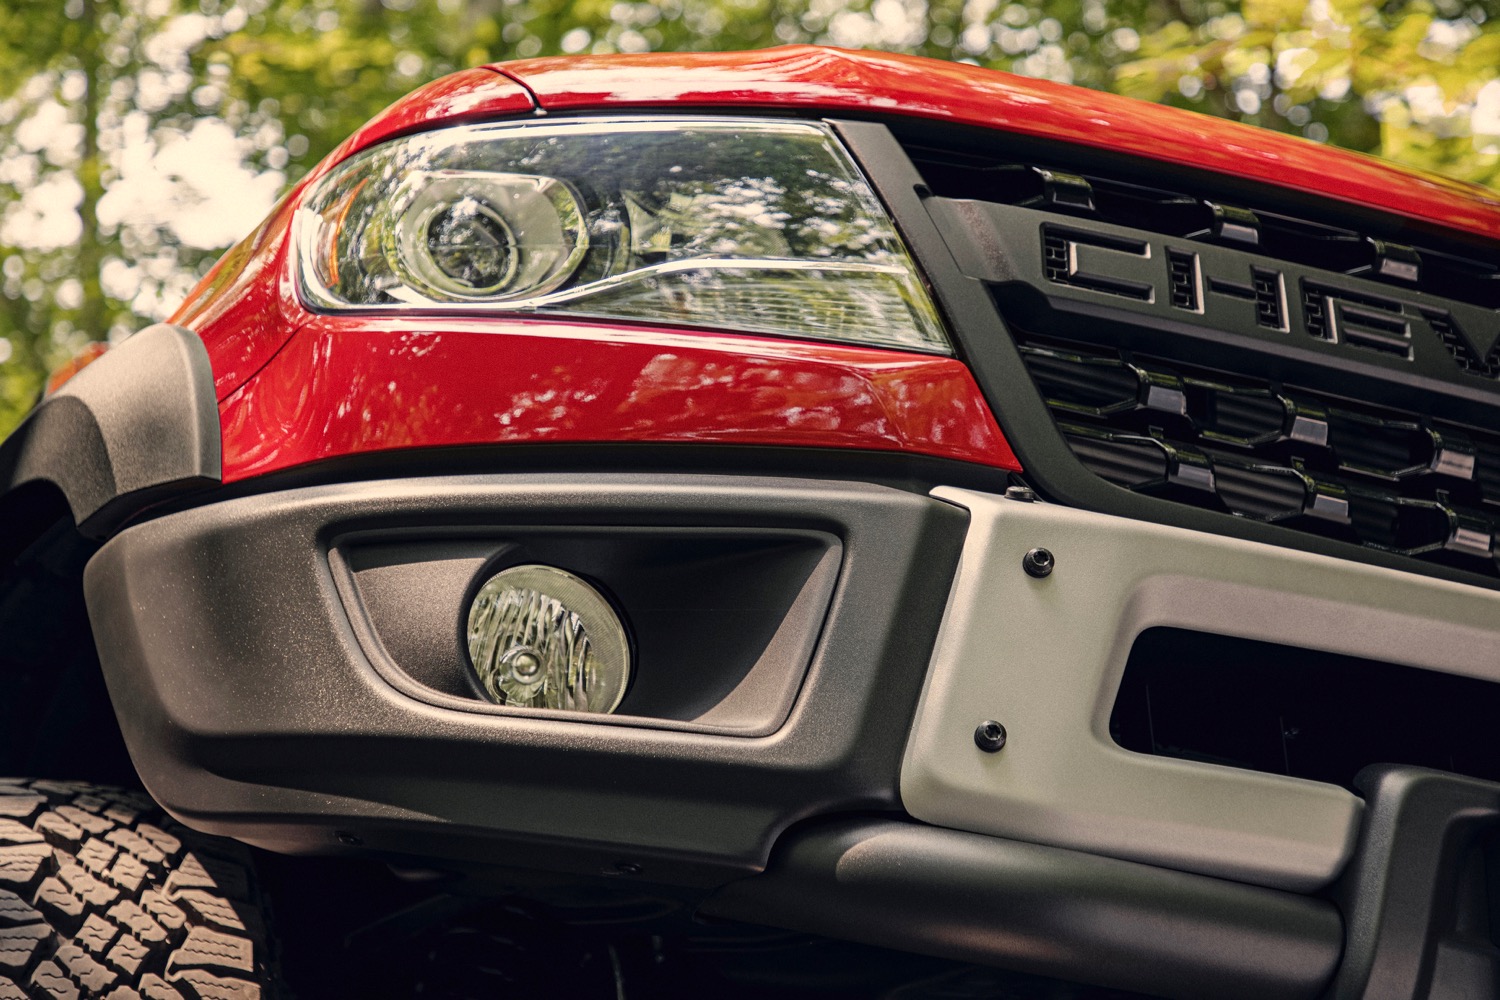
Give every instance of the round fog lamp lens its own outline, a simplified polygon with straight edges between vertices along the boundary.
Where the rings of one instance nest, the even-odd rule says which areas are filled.
[[[509,706],[606,713],[616,710],[628,687],[631,663],[628,637],[618,613],[594,587],[575,575],[554,567],[536,564],[511,567],[490,578],[477,593],[468,612],[467,648],[482,689],[497,703]]]

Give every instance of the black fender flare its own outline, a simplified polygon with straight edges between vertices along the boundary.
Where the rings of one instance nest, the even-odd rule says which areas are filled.
[[[89,538],[104,539],[132,515],[166,498],[219,483],[222,478],[220,428],[212,369],[204,344],[195,333],[179,326],[158,323],[133,335],[74,376],[56,392],[44,399],[0,446],[0,516],[11,523],[6,549],[27,544],[53,520],[45,517],[28,533],[24,509],[39,492],[36,484],[50,484],[61,494],[78,529]]]

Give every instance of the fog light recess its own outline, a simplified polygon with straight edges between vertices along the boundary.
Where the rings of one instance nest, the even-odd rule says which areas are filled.
[[[510,567],[490,578],[472,599],[467,622],[467,645],[481,689],[496,703],[515,707],[610,713],[618,707],[629,685],[631,662],[629,639],[620,616],[599,591],[579,577],[558,568],[535,564]]]

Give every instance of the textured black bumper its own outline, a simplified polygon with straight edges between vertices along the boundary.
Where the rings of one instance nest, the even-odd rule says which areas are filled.
[[[92,620],[112,697],[137,768],[154,796],[189,824],[287,853],[356,852],[457,870],[533,869],[577,879],[641,879],[700,903],[704,913],[1173,997],[1496,997],[1500,903],[1493,845],[1500,833],[1500,785],[1411,768],[1371,769],[1360,780],[1368,802],[1355,859],[1332,889],[1310,896],[911,821],[898,794],[901,759],[969,521],[960,508],[888,487],[735,476],[460,476],[322,487],[228,500],[129,527],[100,550],[85,577]],[[663,599],[677,610],[739,604],[741,627],[721,629],[699,644],[657,641],[639,669],[708,675],[738,661],[696,708],[659,687],[622,718],[527,713],[482,703],[442,680],[439,660],[461,661],[459,610],[472,582],[505,559],[540,554],[645,585],[650,565],[698,575]]]

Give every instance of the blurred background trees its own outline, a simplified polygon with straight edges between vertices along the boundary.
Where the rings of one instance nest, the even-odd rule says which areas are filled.
[[[169,314],[222,251],[255,225],[282,190],[379,109],[431,77],[488,61],[561,53],[752,48],[803,41],[911,52],[1123,93],[1309,137],[1500,188],[1500,0],[912,0],[65,0],[11,0],[0,9],[0,435],[35,401],[46,372],[93,339],[116,339]]]

